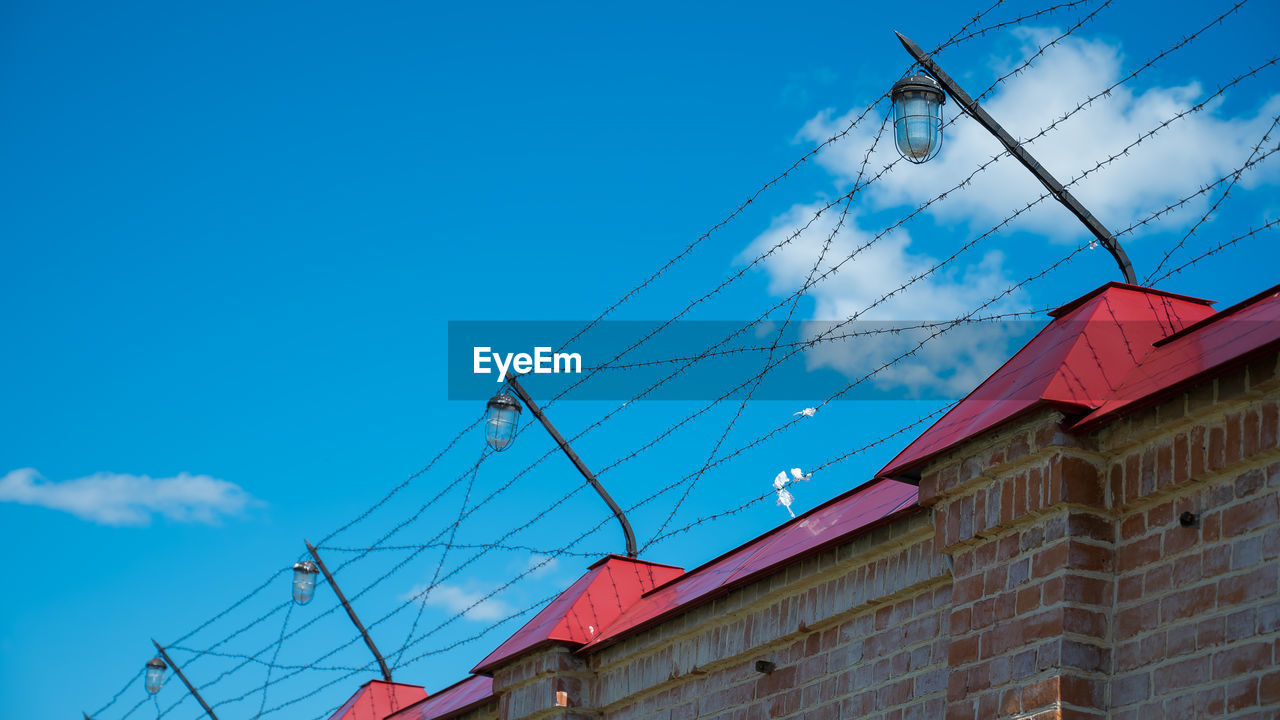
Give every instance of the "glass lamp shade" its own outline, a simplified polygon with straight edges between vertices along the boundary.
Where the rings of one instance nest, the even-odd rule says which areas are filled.
[[[945,95],[935,79],[927,75],[918,74],[910,76],[896,82],[891,91],[895,139],[898,150],[904,159],[917,164],[926,162],[937,154],[942,144],[942,122],[941,107],[945,100]]]
[[[155,657],[148,661],[145,666],[144,682],[147,692],[153,694],[158,693],[162,688],[164,680],[164,675],[167,665],[161,658]]]
[[[501,451],[508,447],[513,440],[522,407],[519,401],[514,397],[504,392],[493,397],[487,404],[487,415],[485,423],[485,436],[487,444],[496,451]]]
[[[294,601],[301,605],[310,601],[314,594],[319,570],[316,564],[310,561],[300,561],[293,566],[294,574],[292,585],[292,593]]]

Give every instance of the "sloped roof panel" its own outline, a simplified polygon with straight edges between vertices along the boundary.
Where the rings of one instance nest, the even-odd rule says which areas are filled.
[[[1120,415],[1148,405],[1181,390],[1198,379],[1262,352],[1273,351],[1280,342],[1280,285],[1223,311],[1179,334],[1157,344],[1150,356],[1131,371],[1109,397],[1092,412],[1072,426],[1072,431],[1089,431]]]
[[[1046,405],[1082,415],[1102,405],[1128,376],[1152,351],[1154,343],[1214,314],[1210,302],[1121,283],[1111,283],[1049,314],[1055,319],[969,395],[931,426],[880,471],[879,475],[895,477],[916,469],[929,459],[1029,411]]]
[[[490,700],[493,696],[492,679],[485,676],[471,675],[465,679],[387,717],[386,720],[437,720],[466,712]]]
[[[524,626],[483,660],[472,671],[476,673],[488,673],[499,665],[530,649],[550,643],[560,643],[577,646],[590,642],[647,591],[682,574],[682,568],[614,555],[610,555],[590,566],[588,572],[550,603]]]
[[[377,680],[373,680],[362,685],[352,697],[330,717],[330,720],[384,720],[387,716],[400,709],[405,708],[427,697],[424,687]]]
[[[917,488],[913,485],[883,478],[860,487],[808,512],[764,535],[650,592],[629,608],[602,633],[582,649],[587,652],[619,640],[624,635],[638,631],[672,615],[706,602],[752,580],[792,564],[834,545],[842,543],[903,511],[911,510],[916,507]]]

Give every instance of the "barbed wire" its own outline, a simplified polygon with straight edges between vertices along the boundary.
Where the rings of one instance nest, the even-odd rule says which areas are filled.
[[[449,529],[449,538],[438,562],[429,585],[434,586],[438,579],[451,549],[449,545],[455,540],[458,529],[463,522],[474,484],[475,477],[478,470],[478,466],[472,472],[467,484],[464,497],[460,506],[457,518],[454,523]],[[420,600],[418,611],[406,636],[405,643],[412,639],[427,605],[426,601],[427,595]],[[391,658],[391,664],[394,669],[398,660],[403,655],[404,646]]]
[[[1199,196],[1206,194],[1214,188],[1231,179],[1237,174],[1252,169],[1272,155],[1280,151],[1280,146],[1263,153],[1249,160],[1245,164],[1202,186],[1192,193],[1177,200],[1133,223],[1121,231],[1114,233],[1117,237],[1132,232],[1153,222],[1161,219],[1168,214],[1182,207]]]
[[[1180,113],[1172,119],[1164,121],[1122,150],[1069,181],[1063,187],[1069,187],[1121,157],[1125,156],[1133,147],[1150,138],[1177,119],[1185,116],[1202,107],[1213,98],[1243,79],[1252,76],[1264,65],[1243,74],[1231,82],[1219,88],[1217,92],[1198,105]],[[939,267],[974,245],[979,240],[991,234],[1037,204],[1050,197],[1050,193],[1045,193],[1003,220],[993,228],[965,244],[950,257],[923,273],[919,274],[873,303],[873,307],[885,298],[902,290],[922,278],[934,272]],[[949,323],[947,327],[939,328],[909,351],[886,362],[874,370],[851,383],[839,392],[823,401],[819,408],[824,406],[837,399],[872,376],[895,363],[916,353],[926,343],[955,325]],[[1038,273],[1011,287],[996,297],[984,303],[976,311],[984,309],[999,299],[1006,296],[1075,257],[1079,253],[1092,247],[1092,242],[1081,245],[1074,251]],[[804,418],[793,418],[761,437],[769,437],[799,423]],[[1242,172],[1244,168],[1255,166],[1260,158],[1250,158],[1243,167],[1235,172]],[[1130,232],[1134,228],[1149,222],[1149,218],[1132,225],[1120,234]],[[1156,212],[1153,216],[1161,216],[1170,211],[1167,207]],[[851,321],[859,315],[855,314],[834,327],[838,328],[843,324]],[[1247,236],[1266,228],[1268,225],[1250,232]],[[1205,187],[1193,194],[1203,194]],[[1183,198],[1177,204],[1185,203],[1188,199]],[[1226,244],[1234,244],[1240,237]],[[653,539],[645,547],[652,544]],[[1230,177],[1233,173],[1223,178]],[[1209,253],[1216,252],[1219,248]]]
[[[1158,284],[1172,275],[1179,274],[1186,269],[1197,264],[1201,261],[1237,244],[1241,240],[1251,237],[1258,233],[1271,228],[1280,222],[1280,217],[1271,220],[1260,226],[1250,230],[1229,240],[1221,242],[1212,248],[1184,263],[1166,272],[1154,281],[1153,286]]]
[[[134,687],[137,680],[142,677],[145,671],[140,668],[110,699],[107,703],[94,712],[90,716],[95,717],[100,715],[111,707],[130,689]]]
[[[1238,178],[1242,171],[1257,164],[1264,156],[1255,158],[1251,156],[1246,165],[1191,194],[1150,214],[1116,234],[1118,237],[1161,217],[1211,188],[1231,178]],[[683,527],[655,537],[646,547],[669,537],[683,533],[703,523],[740,512],[760,502],[774,497],[776,492],[771,490],[730,509],[701,517]],[[1161,280],[1204,259],[1235,245],[1241,240],[1280,224],[1280,218],[1276,218],[1260,226],[1219,244],[1196,258],[1162,276]],[[1081,253],[1094,247],[1093,243],[1081,243],[1072,251],[1044,269],[1005,290],[1001,295],[1006,295],[1070,261]],[[812,468],[808,474],[815,475],[829,467],[884,441],[887,437],[828,460]],[[951,403],[902,428],[898,434],[952,409],[958,403]],[[860,380],[847,386],[837,396],[856,384]],[[986,302],[979,309],[992,303],[994,299]],[[921,345],[933,337],[929,336]]]
[[[672,266],[679,262],[715,232],[731,222],[766,191],[788,177],[793,172],[828,146],[846,137],[880,102],[888,97],[888,91],[874,100],[854,119],[843,128],[807,151],[786,169],[766,182],[722,220],[714,225],[693,241],[682,251],[662,265],[658,270],[630,290],[562,344],[562,349],[571,344],[610,314],[618,307],[656,280]],[[997,0],[994,4],[975,16],[958,31],[936,48],[933,52],[938,53],[962,40],[956,39],[975,23],[979,22],[988,14],[1003,4],[1004,0]],[[1026,19],[1041,16],[1043,12],[1030,14]],[[1066,3],[1054,8],[1074,5],[1079,3]],[[555,399],[545,404],[548,408]]]
[[[322,546],[326,542],[340,533],[346,530],[356,524],[362,521],[368,517],[379,508],[383,506],[387,502],[397,493],[409,484],[412,479],[420,475],[430,469],[433,464],[451,448],[461,437],[464,434],[469,430],[473,429],[475,425],[479,423],[483,419],[483,415],[481,419],[474,422],[463,431],[459,433],[449,445],[434,459],[428,464],[429,465],[413,475],[407,480],[400,485],[395,488],[372,507],[367,510],[362,514],[355,519],[343,526],[326,536],[321,542]],[[243,598],[235,603],[230,607],[220,613],[196,628],[196,629],[183,636],[183,640],[190,637],[201,630],[202,630],[223,617],[238,607],[244,602],[255,595],[272,582],[282,573],[285,572],[282,570],[274,574],[269,578],[267,582],[257,588],[248,595]],[[1256,233],[1269,228],[1277,221],[1273,221],[1263,226],[1250,231],[1232,240],[1225,243],[1221,243],[1218,248],[1216,248],[1177,268],[1162,276],[1157,282],[1166,278],[1170,275],[1176,272],[1180,272],[1184,268],[1189,266],[1202,259],[1215,253],[1220,251],[1226,247],[1233,245],[1240,240],[1246,237],[1248,237]],[[452,544],[452,537],[451,541],[443,544],[436,544],[435,547],[444,547],[447,555],[449,549],[462,547],[464,546]],[[780,347],[785,347],[791,344],[779,344],[775,339],[775,343],[767,349],[770,353],[770,358],[772,358],[772,353]],[[118,698],[122,695],[124,691],[123,690],[119,693],[109,701],[108,705],[98,711],[101,712],[109,708],[112,704],[116,702]],[[736,212],[739,212],[749,204],[751,203],[754,197],[758,196],[760,192],[769,187],[769,184],[765,184],[767,185],[759,191],[757,191],[756,196],[754,196],[741,206]],[[1046,9],[1045,11],[1041,11],[1041,13],[1037,13],[1037,15],[1055,9],[1077,5],[1082,3],[1065,3],[1059,6],[1055,6],[1055,8]],[[287,666],[277,666],[274,664],[275,656],[273,656],[272,662],[268,664],[268,682],[271,683],[270,674],[270,668],[274,667],[278,667],[283,668]],[[1276,62],[1276,59],[1273,59],[1272,61],[1256,68],[1250,73],[1247,75],[1252,75],[1263,68]],[[1102,165],[1101,163],[1098,165],[1091,169],[1078,178],[1076,179],[1078,180],[1099,169]],[[1234,85],[1238,80],[1219,89],[1219,92],[1214,94],[1210,99],[1220,94],[1228,88]],[[629,295],[625,296],[623,300],[610,307],[601,317],[608,314],[622,302],[624,302]],[[1137,141],[1126,148],[1121,154],[1124,154],[1144,138],[1151,135],[1147,135]],[[1089,15],[1090,18],[1098,12],[1109,5],[1110,5],[1110,2],[1102,4],[1104,5],[1099,8]],[[1233,12],[1246,3],[1244,2],[1238,2],[1227,14]],[[808,157],[800,159],[794,166],[786,172],[789,172],[799,166],[800,163],[804,162]],[[874,103],[870,106],[869,106],[867,111],[864,111],[863,115],[858,118],[859,120],[867,114],[875,105]],[[1195,111],[1203,107],[1204,103],[1202,103],[1197,107],[1187,111],[1184,114]],[[1183,115],[1181,113],[1180,115],[1167,121],[1161,128],[1165,126],[1170,122],[1177,119]],[[403,646],[398,653],[398,656],[402,656],[404,652],[407,647],[407,644],[404,648]],[[459,519],[453,526],[455,531],[462,518],[461,513]],[[990,8],[986,11],[988,12],[1001,4],[1001,2],[998,2]],[[408,664],[413,662],[419,658],[414,658],[405,662],[404,664]],[[275,650],[277,654],[279,650],[279,643],[275,643]],[[657,274],[650,278],[650,280],[646,281],[646,284],[656,278]],[[636,289],[632,291],[632,294],[639,291],[643,286],[641,286]],[[506,546],[509,548],[514,548],[518,547],[522,549],[525,547],[523,546]],[[263,702],[265,705],[265,687],[263,690]],[[785,176],[787,174],[785,173],[781,176],[780,176],[773,181],[771,183]],[[848,130],[845,131],[845,135],[854,126],[851,124]],[[402,547],[413,547],[417,548],[422,546],[399,546]],[[810,285],[806,282],[805,289],[807,290]],[[770,496],[774,493],[771,492],[767,494],[766,493],[766,497]],[[612,516],[608,517],[610,518],[606,518],[605,523],[612,518]],[[287,623],[288,619],[286,615],[285,624],[287,628]],[[662,270],[660,270],[658,274],[660,273],[668,266],[664,266]],[[554,454],[554,449],[547,454]],[[466,501],[464,501],[463,508],[465,509],[466,505]],[[1158,128],[1150,134],[1157,132],[1160,128]],[[365,553],[369,552],[369,549],[365,549]],[[271,710],[267,712],[273,711],[278,708],[274,708]],[[884,96],[876,101],[878,103]],[[820,145],[814,152],[818,149],[822,149]],[[1229,185],[1227,192],[1231,191]],[[210,653],[206,652],[206,654],[217,654],[215,653]],[[284,635],[283,628],[282,629],[282,636]],[[1130,77],[1135,76],[1132,73]],[[1117,156],[1114,156],[1110,159],[1113,159]],[[794,301],[793,303],[793,312],[794,310]],[[410,635],[412,635],[412,631],[411,629]],[[964,37],[966,38],[961,39],[968,39],[968,37]],[[1114,84],[1111,89],[1114,89]],[[832,141],[829,139],[828,143]],[[711,230],[714,231],[715,227]],[[722,353],[715,353],[718,354],[724,354]],[[202,652],[200,651],[193,651],[196,652]],[[955,41],[959,43],[959,40]],[[1043,47],[1041,51],[1043,53]],[[1149,66],[1143,66],[1144,68]],[[857,120],[854,121],[856,124]],[[1042,131],[1041,135],[1044,133]],[[714,450],[712,454],[714,455]],[[852,197],[852,194],[849,195]],[[790,314],[787,316],[790,317]],[[1259,160],[1262,158],[1258,158]],[[128,687],[126,684],[126,688]],[[259,709],[261,710],[261,706]],[[883,131],[883,125],[882,128]],[[868,155],[869,158],[869,152]],[[855,185],[856,188],[856,182]],[[1224,195],[1225,198],[1225,192]],[[825,253],[825,247],[824,250]],[[758,387],[758,381],[757,384]],[[727,436],[727,430],[726,433]],[[723,441],[723,435],[722,438]],[[469,490],[468,493],[469,496]]]
[[[764,376],[760,375],[750,385],[747,391],[738,403],[735,412],[715,442],[706,461],[712,461],[740,418],[746,407],[763,382]],[[849,194],[835,224],[824,240],[822,246],[805,279],[806,285],[819,270],[834,240],[844,226],[852,201],[853,194]],[[792,299],[783,322],[779,325],[765,361],[767,366],[775,356],[778,346],[793,318],[803,294],[797,292]],[[872,155],[882,139],[884,131],[889,124],[891,118],[885,117],[862,158],[854,184],[856,188],[864,177]],[[691,493],[702,475],[700,471],[686,485],[685,489],[655,533],[659,534],[669,525]]]
[[[375,510],[387,501],[393,496],[401,489],[407,485],[409,481],[412,477],[403,483],[382,499],[381,501],[351,522],[338,529],[338,530],[326,537],[326,539],[330,538],[355,524],[369,515]],[[446,448],[446,451],[460,438],[463,433],[459,433],[459,435],[455,437],[453,442]],[[392,534],[402,528],[408,523],[403,523],[392,530]],[[875,106],[873,102],[872,106],[869,106],[868,110],[863,113],[859,118],[864,117],[867,112],[869,112],[870,108]],[[480,422],[480,420],[476,420],[478,421],[473,422],[471,426],[472,427]],[[427,469],[423,469],[425,470],[421,471],[413,476],[415,477],[425,471]],[[849,129],[853,129],[852,128],[853,123],[852,122]],[[548,455],[553,453],[553,451],[548,453]],[[411,521],[416,518],[411,518],[410,521]],[[440,455],[443,455],[444,450]],[[429,464],[428,468],[431,466]]]
[[[833,135],[804,155],[785,171],[767,182],[723,221],[714,226],[681,253],[660,268],[654,275],[626,294],[597,318],[597,322],[641,289],[649,284],[673,264],[681,259],[697,244],[709,237],[711,233],[733,219],[763,192],[784,178],[826,146],[846,136],[857,124],[878,102],[878,98],[857,118],[848,124],[844,130]],[[412,474],[357,517],[323,537],[320,544],[325,543],[368,517],[411,483],[415,479],[426,472],[466,434],[482,421],[482,416],[459,432],[427,466]],[[232,611],[274,580],[281,573],[276,573],[260,587],[178,640],[183,641]],[[1048,12],[1077,4],[1065,3],[1043,11],[1024,16],[1022,20],[1040,16]],[[935,51],[939,51],[953,43],[973,36],[957,39],[958,32]],[[985,11],[974,17],[972,22],[976,22],[996,7],[1002,4],[1000,0]],[[590,329],[592,322],[575,337]],[[999,24],[1002,28],[1018,20]],[[961,33],[971,25],[965,25]],[[246,629],[256,624],[252,622]],[[264,618],[274,613],[268,613]]]
[[[910,330],[929,329],[950,321],[930,321],[904,324],[895,324],[884,327],[878,327],[833,334],[815,342],[811,340],[799,340],[776,344],[776,348],[787,348],[803,346],[815,346],[822,343],[881,335],[898,335]],[[774,345],[754,345],[710,352],[702,356],[680,356],[612,365],[595,366],[602,370],[624,370],[683,362],[699,357],[704,359],[750,353],[765,353],[774,348]],[[992,322],[1020,317],[1034,316],[1040,311],[1013,311],[988,315],[967,321],[971,323]]]
[[[810,470],[809,475],[815,475],[830,466],[883,444],[894,438],[899,436],[948,411],[958,403],[952,402],[923,416],[891,433],[849,451]],[[700,517],[683,526],[656,536],[650,540],[650,545],[687,532],[707,522],[738,514],[763,501],[776,497],[776,491],[771,489],[735,507]]]
[[[1087,171],[1080,176],[1072,180],[1068,185],[1073,184],[1083,178],[1112,162],[1118,158],[1126,154],[1133,147],[1156,134],[1161,129],[1167,126],[1177,119],[1176,117],[1161,124],[1151,131],[1145,133],[1119,153],[1112,156],[1106,160],[1100,162],[1093,168]],[[1021,210],[1011,216],[991,231],[983,234],[979,239],[988,235],[992,232],[1027,210],[1032,206],[1049,196],[1047,193],[1039,198],[1033,201]],[[933,272],[931,271],[918,275],[914,278],[901,286],[897,289],[886,294],[881,300],[892,295]],[[1229,87],[1235,84],[1235,81],[1220,88],[1218,94],[1225,91]],[[1179,114],[1177,117],[1182,117],[1197,109],[1194,108]],[[964,247],[961,250],[954,254],[943,263],[948,262],[965,249]],[[972,245],[976,240],[967,244],[966,248]],[[545,512],[540,514],[536,517],[540,517],[546,513]],[[511,532],[517,531],[522,528],[518,528]],[[1252,73],[1246,73],[1245,77],[1253,73]],[[526,525],[521,527],[527,527],[529,523],[526,523]],[[1203,103],[1199,106],[1203,107]],[[936,270],[936,265],[933,270]]]
[[[936,55],[942,50],[972,39],[983,37],[992,32],[1013,26],[1025,24],[1027,21],[1092,2],[1094,0],[1076,0],[1069,2],[1065,2],[1033,12],[1024,14],[1013,19],[995,23],[966,34],[953,37],[927,54]]]
[[[1141,65],[1127,75],[1101,91],[1090,96],[1033,135],[1020,141],[1024,144],[1031,144],[1055,128],[1062,122],[1104,97],[1109,97],[1115,89],[1131,81],[1167,57],[1188,46],[1205,33],[1223,23],[1226,19],[1240,10],[1250,0],[1239,0],[1232,7],[1220,14],[1203,26],[1148,59]]]
[[[495,543],[451,543],[437,542],[409,545],[384,546],[375,548],[336,547],[330,546],[322,549],[337,552],[363,552],[367,551],[378,552],[415,550],[420,548],[435,549],[447,548],[453,550],[477,549],[486,547],[490,547],[496,550],[511,551],[537,555],[547,553],[547,549],[526,545]],[[572,553],[573,556],[587,558],[598,558],[601,554],[597,552],[583,552],[581,553]]]
[[[1175,253],[1183,247],[1188,239],[1200,228],[1227,198],[1244,171],[1259,154],[1263,146],[1268,140],[1280,121],[1280,115],[1277,115],[1262,137],[1252,150],[1244,166],[1233,175],[1230,181],[1216,200],[1172,247],[1167,250],[1155,267],[1144,279],[1144,283],[1150,283]]]
[[[884,176],[904,160],[900,157],[893,160],[863,185],[855,184],[850,191],[823,204],[812,214],[807,222],[741,267],[718,285],[686,305],[681,311],[617,354],[608,363],[614,362],[640,346],[703,303],[717,295],[757,266],[791,243],[832,208],[848,200],[855,194]],[[1024,71],[1049,48],[1060,43],[1112,4],[1107,0],[1103,4],[1050,41],[1038,47],[1034,53],[1010,71],[998,77],[978,98],[984,97],[1009,78]],[[967,186],[974,176],[1010,153],[1004,151],[979,167],[965,180],[950,190],[935,197],[934,202],[944,199],[954,192]],[[543,406],[547,407],[592,378],[596,372],[584,372],[583,376],[568,386]],[[887,93],[874,100],[842,133],[841,137],[848,133],[881,101],[888,97]],[[909,220],[932,204],[930,201],[902,221]],[[956,122],[962,115],[957,114],[944,124],[944,128]],[[566,347],[577,335],[561,345]]]

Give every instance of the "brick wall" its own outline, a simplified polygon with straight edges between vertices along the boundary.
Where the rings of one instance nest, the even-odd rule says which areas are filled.
[[[932,522],[922,513],[871,533],[847,545],[826,552],[767,579],[742,587],[719,599],[590,656],[595,679],[592,707],[604,717],[722,718],[814,717],[929,717],[926,708],[940,709],[945,685],[947,607],[950,593],[945,560],[933,551]],[[755,670],[756,660],[772,661],[777,668],[768,675]],[[910,707],[919,707],[920,713],[902,715]]]
[[[499,703],[485,719],[564,717],[760,720],[771,718],[899,720],[1074,719],[1280,718],[1280,398],[1274,357],[1208,381],[1192,391],[1084,436],[1063,432],[1060,412],[1043,410],[931,462],[920,477],[922,511],[583,657],[561,648],[541,649],[494,674]],[[757,659],[775,663],[771,674],[756,671]],[[1189,526],[1179,520],[1184,511],[1196,516]]]
[[[1274,357],[1222,377],[1161,406],[1100,433],[1099,443],[1110,459],[1107,467],[1109,490],[1117,511],[1116,593],[1112,634],[1114,657],[1110,702],[1114,719],[1232,717],[1275,720],[1280,714],[1280,597],[1280,455],[1277,451],[1278,419]],[[1185,528],[1179,517],[1186,512],[1196,516],[1194,524]]]

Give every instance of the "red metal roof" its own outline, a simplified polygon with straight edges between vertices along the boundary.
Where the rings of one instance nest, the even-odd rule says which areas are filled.
[[[535,647],[556,643],[578,646],[590,642],[613,623],[620,614],[638,600],[643,593],[682,574],[681,568],[611,554],[590,566],[588,572],[550,603],[524,626],[476,666],[472,673],[487,673],[506,661]]]
[[[1263,352],[1272,352],[1280,341],[1280,286],[1276,286],[1225,310],[1158,343],[1149,356],[1128,374],[1117,389],[1095,410],[1072,426],[1072,431],[1087,431],[1104,424],[1119,415],[1147,406],[1183,389],[1208,375],[1214,374],[1229,366],[1244,362]]]
[[[880,523],[887,521],[900,511],[916,511],[917,486],[884,478],[862,486],[840,496],[670,582],[647,593],[581,651],[588,652],[618,641],[625,635],[639,631],[675,614],[724,594],[737,587],[838,544],[842,543]]]
[[[901,476],[918,468],[929,459],[1014,418],[1039,407],[1055,407],[1074,414],[1085,414],[1103,405],[1133,370],[1152,352],[1154,343],[1214,314],[1209,301],[1113,282],[1049,314],[1055,319],[981,385],[908,446],[880,471],[879,476]]]
[[[492,678],[484,676],[473,675],[440,691],[421,701],[387,717],[386,720],[439,720],[466,712],[488,701],[493,697]]]
[[[391,683],[381,680],[371,680],[360,687],[354,695],[338,710],[328,720],[384,720],[387,716],[401,708],[405,708],[427,697],[424,687],[397,683]]]

